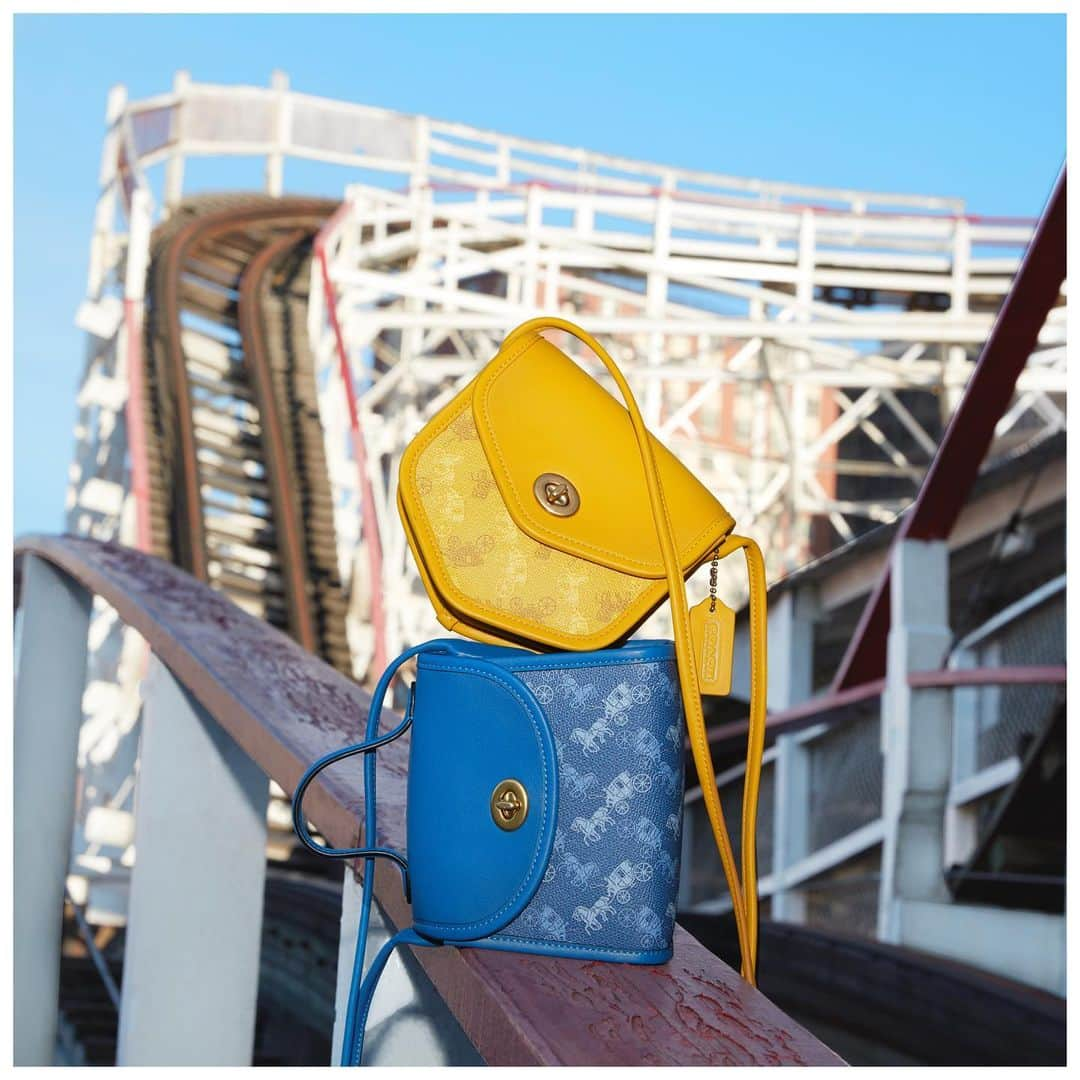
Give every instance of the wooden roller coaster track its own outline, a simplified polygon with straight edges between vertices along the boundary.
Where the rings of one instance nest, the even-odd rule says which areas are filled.
[[[188,200],[154,235],[148,281],[144,394],[151,495],[150,529],[152,550],[223,592],[244,609],[289,632],[301,644],[347,674],[353,671],[345,626],[346,601],[340,577],[313,366],[303,330],[311,241],[335,204],[324,200],[228,195]]]

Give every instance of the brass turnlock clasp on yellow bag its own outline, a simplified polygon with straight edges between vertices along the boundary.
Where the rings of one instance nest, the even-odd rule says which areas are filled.
[[[670,599],[687,729],[705,801],[731,891],[743,957],[743,975],[753,981],[756,956],[757,905],[754,830],[765,712],[765,570],[755,542],[732,534],[734,520],[717,498],[646,429],[626,380],[600,343],[575,324],[555,317],[528,321],[509,334],[495,358],[425,426],[402,455],[397,501],[407,538],[440,623],[475,640],[559,650],[598,650],[628,637],[665,599]],[[700,666],[705,659],[708,692],[722,692],[728,684],[716,658],[730,657],[730,623],[695,616],[695,624],[705,626],[701,657],[695,658],[684,582],[697,566],[738,549],[745,550],[750,577],[751,713],[742,823],[742,876],[737,873],[718,796],[700,700]],[[590,347],[615,380],[625,407],[540,332],[562,329]]]

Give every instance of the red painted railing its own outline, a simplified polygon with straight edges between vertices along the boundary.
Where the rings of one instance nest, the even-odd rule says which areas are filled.
[[[350,210],[350,204],[346,201],[324,224],[315,238],[313,250],[319,269],[323,290],[323,301],[334,338],[338,361],[338,369],[346,400],[354,455],[356,459],[361,497],[362,528],[367,540],[369,569],[371,580],[371,618],[374,642],[374,648],[371,669],[380,673],[386,666],[386,622],[382,591],[382,553],[373,492],[367,470],[367,453],[359,418],[357,401],[348,352],[337,312],[337,293],[330,275],[326,241]]]
[[[1008,666],[995,668],[953,669],[913,672],[908,675],[908,685],[914,689],[998,686],[1067,684],[1067,669],[1065,665],[1033,665],[1029,666]]]
[[[128,391],[125,414],[131,475],[131,490],[134,501],[136,521],[136,546],[140,551],[151,552],[152,544],[150,521],[150,485],[144,409],[144,383],[142,333],[142,300],[126,298],[123,303],[123,310],[127,371]]]
[[[968,668],[913,672],[908,674],[907,685],[913,689],[952,688],[989,686],[1067,684],[1067,667],[1063,665],[1033,665],[990,668]],[[879,696],[883,693],[887,681],[883,677],[841,691],[827,693],[785,710],[770,714],[766,722],[766,732],[771,735],[793,732],[820,722],[827,722],[830,714]],[[715,745],[746,739],[748,727],[747,719],[714,726],[709,733],[709,742]]]

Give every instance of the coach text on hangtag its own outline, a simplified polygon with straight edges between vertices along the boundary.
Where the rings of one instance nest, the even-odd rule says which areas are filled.
[[[709,596],[691,609],[689,613],[690,627],[700,691],[702,695],[725,696],[731,692],[735,625],[735,612],[716,597],[718,558],[715,552],[710,570]]]

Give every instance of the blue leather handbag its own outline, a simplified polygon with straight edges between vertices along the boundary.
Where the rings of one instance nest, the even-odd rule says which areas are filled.
[[[365,859],[361,916],[341,1064],[360,1064],[366,1018],[379,976],[396,945],[487,948],[640,964],[660,964],[671,958],[681,839],[683,779],[683,720],[674,648],[669,641],[636,641],[600,651],[540,655],[515,648],[442,638],[405,651],[386,669],[373,695],[364,741],[324,756],[307,770],[294,795],[293,821],[300,841],[321,855]],[[303,796],[312,779],[328,765],[355,754],[365,754],[365,841],[375,837],[375,751],[411,728],[406,854],[385,848],[330,849],[314,842],[301,813]],[[400,867],[415,923],[387,941],[366,974],[362,972],[377,856],[392,859]],[[396,669],[417,655],[416,677],[403,721],[388,734],[377,735],[382,703]]]

